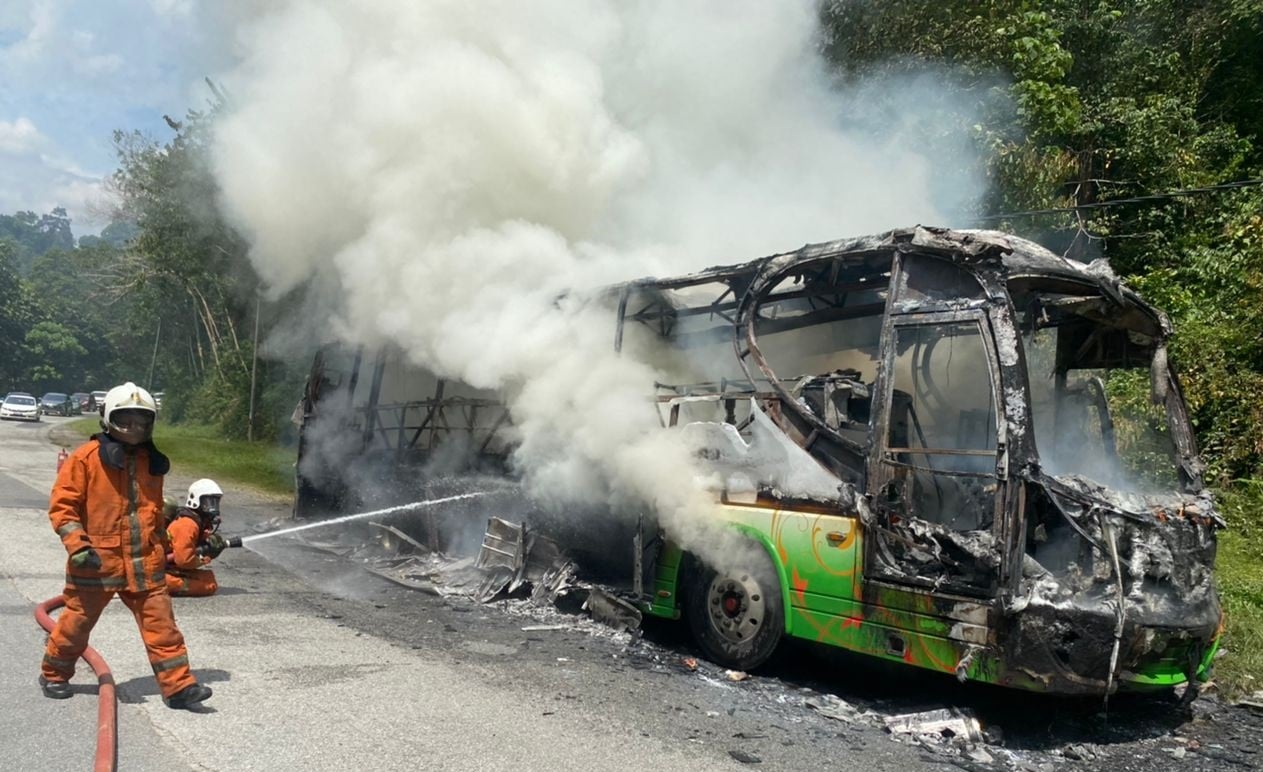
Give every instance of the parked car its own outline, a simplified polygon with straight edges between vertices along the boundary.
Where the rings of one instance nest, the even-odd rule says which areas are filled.
[[[70,395],[70,397],[77,405],[80,413],[94,411],[95,409],[95,403],[91,394],[83,392],[78,392]]]
[[[69,416],[78,412],[78,404],[72,401],[66,393],[50,392],[43,395],[39,402],[39,409],[42,414],[51,415]]]
[[[92,409],[98,411],[102,408],[107,392],[105,391],[92,391],[91,396],[93,401],[93,405]]]
[[[0,404],[0,419],[28,420],[38,422],[40,418],[39,406],[35,398],[29,394],[19,393],[10,393]]]
[[[158,391],[152,394],[155,404],[156,408],[161,411],[164,396],[166,392]]]

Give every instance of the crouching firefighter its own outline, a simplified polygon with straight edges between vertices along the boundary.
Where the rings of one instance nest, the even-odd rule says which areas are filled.
[[[166,530],[169,549],[166,559],[166,585],[170,595],[199,597],[213,595],[218,589],[215,574],[208,566],[230,543],[217,532],[220,524],[220,503],[222,499],[222,490],[212,479],[200,479],[190,485],[184,504],[168,514]]]
[[[164,574],[163,478],[171,463],[151,442],[157,409],[151,394],[131,382],[109,390],[104,401],[100,432],[74,451],[60,469],[50,497],[50,522],[67,550],[65,605],[47,642],[39,679],[44,695],[56,699],[71,697],[69,681],[101,612],[116,594],[134,615],[162,696],[171,708],[188,708],[211,697],[211,689],[198,683],[190,669],[184,639],[176,624]]]

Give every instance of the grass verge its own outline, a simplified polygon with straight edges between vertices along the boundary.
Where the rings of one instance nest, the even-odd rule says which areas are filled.
[[[177,473],[193,477],[210,477],[221,483],[235,483],[278,494],[292,494],[295,450],[266,443],[253,443],[221,439],[212,427],[193,425],[172,425],[159,422],[155,427],[155,444],[171,459],[173,468]],[[98,418],[84,418],[62,425],[78,435],[87,437],[99,430]]]
[[[1259,541],[1263,535],[1263,480],[1238,481],[1230,488],[1219,492],[1220,507],[1230,527],[1220,534],[1216,571],[1218,588],[1226,615],[1226,626],[1222,647],[1226,653],[1215,663],[1214,678],[1224,696],[1230,699],[1263,689],[1263,547]]]

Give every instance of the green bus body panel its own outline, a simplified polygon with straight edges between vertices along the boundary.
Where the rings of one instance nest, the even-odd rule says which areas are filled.
[[[717,506],[717,514],[746,537],[762,546],[772,559],[781,584],[786,630],[788,635],[945,672],[954,672],[969,643],[949,640],[954,628],[969,628],[970,638],[985,639],[985,626],[955,623],[936,612],[930,595],[883,587],[875,604],[864,602],[861,591],[862,535],[857,517],[728,504]],[[676,545],[669,545],[659,557],[652,602],[644,611],[657,616],[679,618],[678,596],[682,553]],[[989,668],[983,656],[972,661],[970,676],[986,681]]]
[[[787,635],[953,675],[963,661],[965,679],[1036,691],[1047,690],[1046,683],[1021,671],[1005,667],[988,624],[989,607],[987,603],[874,582],[863,587],[863,532],[857,517],[726,503],[716,505],[716,515],[767,551],[779,576],[786,617],[785,626]],[[684,552],[669,541],[658,556],[652,596],[641,608],[653,616],[680,619],[679,593]],[[1141,691],[1170,688],[1186,681],[1180,657],[1148,663],[1142,672],[1123,673],[1117,682],[1121,690]],[[1205,656],[1199,673],[1204,679],[1217,644]]]
[[[642,610],[651,615],[675,620],[680,618],[681,614],[678,602],[679,582],[679,573],[683,560],[683,550],[673,542],[667,541],[657,558],[649,605],[642,606]]]

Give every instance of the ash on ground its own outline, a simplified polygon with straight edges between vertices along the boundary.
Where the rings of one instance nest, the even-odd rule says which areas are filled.
[[[697,679],[705,688],[719,690],[731,716],[737,710],[758,715],[770,728],[816,721],[832,726],[835,737],[883,734],[892,742],[913,744],[944,763],[967,770],[1006,769],[1039,772],[1076,768],[1146,772],[1169,769],[1236,770],[1263,766],[1263,709],[1223,704],[1211,689],[1184,706],[1178,694],[1113,696],[1107,713],[1099,701],[1058,698],[972,684],[961,686],[954,678],[884,663],[834,649],[788,640],[777,656],[756,675],[729,670],[703,660],[682,636],[682,625],[641,618],[638,609],[616,591],[584,577],[556,543],[518,523],[492,518],[477,556],[455,557],[438,552],[386,522],[332,533],[307,532],[284,537],[303,547],[334,555],[396,585],[452,603],[492,609],[519,619],[522,632],[541,637],[557,631],[576,631],[605,643],[623,666],[668,677]]]

